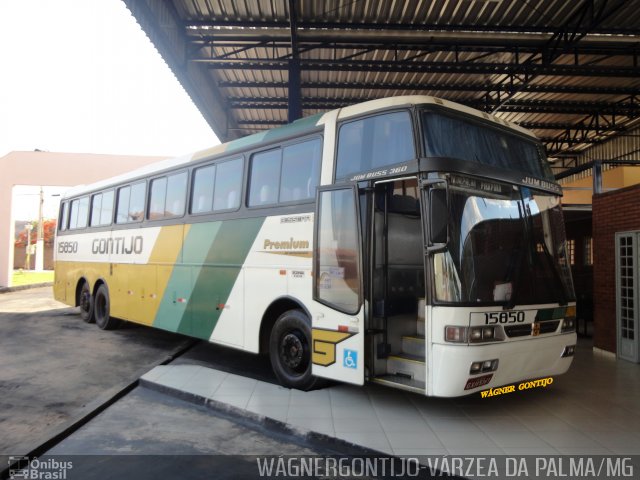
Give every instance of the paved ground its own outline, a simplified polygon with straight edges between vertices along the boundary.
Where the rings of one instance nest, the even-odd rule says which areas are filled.
[[[110,389],[136,377],[185,341],[185,337],[139,326],[127,325],[119,330],[106,332],[82,321],[76,311],[53,300],[50,287],[1,294],[0,299],[0,455],[23,454],[42,440],[46,432],[82,412],[84,407]]]
[[[339,384],[321,390],[302,392],[273,385],[268,375],[244,374],[245,363],[238,356],[236,370],[214,367],[216,360],[212,354],[209,364],[197,359],[196,350],[169,365],[157,367],[142,377],[145,385],[213,401],[289,424],[294,428],[317,432],[393,455],[640,455],[640,366],[593,352],[589,341],[581,341],[573,365],[567,374],[555,377],[552,385],[486,398],[477,394],[453,399],[431,398],[375,385],[361,387]]]

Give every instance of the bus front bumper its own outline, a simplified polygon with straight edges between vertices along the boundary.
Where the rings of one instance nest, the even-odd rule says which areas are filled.
[[[429,395],[444,397],[453,397],[466,395],[500,386],[515,385],[515,392],[528,390],[519,384],[525,380],[548,378],[565,373],[571,365],[573,356],[562,356],[566,347],[576,345],[577,337],[575,333],[567,333],[516,341],[483,345],[463,345],[433,344],[432,368],[428,369],[431,378]],[[471,365],[475,362],[481,362],[498,359],[498,368],[492,372],[470,373]],[[473,387],[473,384],[481,384],[489,379],[488,383]]]

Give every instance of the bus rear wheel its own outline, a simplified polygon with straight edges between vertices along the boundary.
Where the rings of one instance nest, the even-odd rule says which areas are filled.
[[[305,313],[300,310],[290,310],[281,315],[276,321],[271,332],[269,349],[272,368],[282,386],[304,390],[310,390],[316,386],[317,380],[311,373],[311,331],[309,319]]]
[[[110,316],[110,303],[108,290],[106,285],[102,284],[99,287],[96,293],[94,301],[94,316],[96,325],[103,330],[111,330],[117,328],[118,324],[118,321]]]
[[[83,321],[87,323],[92,323],[95,321],[94,316],[94,300],[90,290],[88,282],[84,281],[82,285],[78,301],[80,308],[80,315]]]

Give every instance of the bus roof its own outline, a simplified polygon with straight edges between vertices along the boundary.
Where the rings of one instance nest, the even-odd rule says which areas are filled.
[[[531,132],[514,123],[503,120],[493,115],[453,102],[435,97],[422,95],[411,95],[376,99],[303,118],[286,125],[254,134],[214,146],[214,147],[178,157],[170,158],[144,166],[126,173],[90,184],[76,186],[66,191],[63,197],[67,198],[121,184],[139,178],[176,167],[184,166],[213,157],[242,151],[256,145],[290,137],[310,131],[323,124],[326,118],[335,118],[337,112],[337,119],[342,120],[368,113],[395,107],[429,104],[440,106],[504,126],[536,139]]]

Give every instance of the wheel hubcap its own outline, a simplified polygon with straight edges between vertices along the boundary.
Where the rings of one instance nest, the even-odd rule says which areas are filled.
[[[90,296],[88,292],[87,291],[83,291],[81,295],[80,302],[81,309],[86,312],[89,311],[90,301]]]
[[[280,346],[280,355],[283,362],[290,369],[297,371],[306,368],[304,357],[304,346],[299,336],[294,333],[289,333],[282,338]]]

